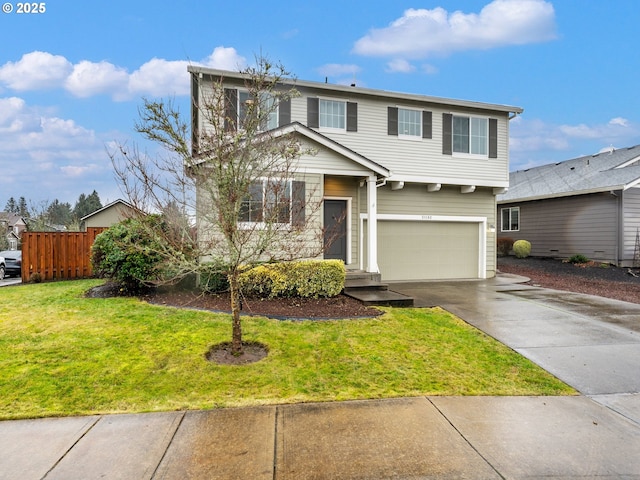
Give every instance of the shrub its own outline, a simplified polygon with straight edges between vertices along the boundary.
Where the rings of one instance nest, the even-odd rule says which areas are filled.
[[[498,255],[503,256],[508,256],[513,247],[514,241],[512,238],[508,237],[497,238],[497,251]]]
[[[157,216],[149,216],[142,219],[127,219],[114,225],[97,236],[91,250],[91,259],[94,271],[97,275],[116,280],[127,293],[137,293],[154,281],[163,278],[162,265],[162,258],[159,252],[163,250],[160,236],[152,234],[155,228],[160,228],[160,224]]]
[[[516,240],[513,245],[513,250],[517,258],[525,258],[529,256],[531,252],[531,242],[524,240]]]
[[[576,254],[571,257],[567,260],[571,263],[576,264],[580,264],[587,263],[591,260],[584,255],[580,254]]]
[[[343,262],[338,260],[305,260],[307,261],[289,262],[259,265],[241,274],[239,279],[241,288],[244,292],[263,297],[329,297],[338,295],[344,287],[346,272]]]
[[[217,293],[227,291],[229,288],[229,284],[227,275],[228,267],[226,263],[222,260],[217,259],[202,265],[199,281],[199,287],[204,291],[208,293]]]

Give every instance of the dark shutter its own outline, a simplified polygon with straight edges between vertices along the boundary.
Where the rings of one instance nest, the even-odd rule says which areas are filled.
[[[347,108],[347,117],[346,130],[349,132],[357,132],[358,123],[357,108],[357,103],[351,102],[347,102],[346,106]]]
[[[305,224],[305,209],[306,205],[305,198],[305,182],[301,181],[293,181],[292,184],[292,225],[295,227],[303,227]]]
[[[307,97],[307,126],[310,128],[319,128],[319,98]]]
[[[448,113],[443,113],[443,122],[442,153],[445,155],[452,155],[452,123],[453,115]]]
[[[432,112],[428,111],[422,111],[422,138],[427,139],[432,139]]]
[[[497,158],[498,154],[497,149],[497,119],[489,118],[489,158]]]
[[[225,115],[224,122],[224,128],[226,132],[236,132],[236,127],[238,115],[237,109],[238,97],[238,91],[235,89],[231,89],[225,88],[224,93],[224,99],[225,103],[224,114]]]
[[[192,72],[191,77],[191,89],[192,101],[191,105],[192,129],[192,155],[196,155],[199,151],[199,137],[200,133],[199,120],[199,84],[198,75]]]
[[[398,136],[398,107],[388,107],[388,135],[393,136]]]
[[[278,114],[279,114],[278,120],[279,124],[278,126],[282,126],[287,125],[291,122],[291,100],[288,98],[280,101],[278,108],[279,110]]]

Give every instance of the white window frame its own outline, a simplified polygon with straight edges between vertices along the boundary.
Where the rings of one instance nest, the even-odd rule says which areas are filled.
[[[489,158],[489,118],[478,116],[453,114],[452,117],[451,138],[452,144],[451,149],[452,155],[460,157],[481,158]],[[468,119],[468,132],[466,136],[468,148],[469,152],[460,151],[456,150],[456,135],[455,128],[456,118]],[[474,137],[479,137],[483,139],[485,149],[484,153],[477,153],[472,151],[473,141],[472,141]],[[473,123],[480,120],[484,122],[484,131],[483,135],[474,135]]]
[[[347,102],[344,100],[340,100],[328,98],[319,98],[318,107],[318,125],[320,130],[325,131],[342,133],[347,131]],[[340,104],[342,107],[342,115],[341,113],[342,121],[342,126],[339,127],[323,125],[323,104],[325,105],[329,103],[334,104]],[[326,118],[327,113],[324,114]],[[337,115],[331,115],[337,117]]]
[[[286,191],[288,195],[289,207],[289,217],[287,222],[274,222],[273,224],[280,227],[290,227],[293,222],[292,214],[293,212],[293,179],[289,178],[282,179],[278,178],[267,178],[263,177],[255,180],[256,182],[260,182],[262,184],[261,197],[261,216],[263,220],[265,212],[270,208],[274,208],[274,205],[269,205],[267,186],[268,182],[286,182],[287,184]],[[263,221],[245,221],[241,220],[237,223],[240,229],[260,228],[265,228],[268,224]]]
[[[398,111],[398,138],[406,140],[421,141],[423,138],[423,111],[421,110],[407,108],[401,107],[397,107]],[[417,134],[404,133],[402,130],[402,123],[401,118],[402,112],[411,112],[417,115],[417,124],[418,130]]]
[[[520,211],[520,207],[506,207],[501,209],[500,217],[501,225],[501,232],[516,232],[520,231],[521,218]],[[511,229],[512,223],[512,212],[517,210],[517,229]],[[508,224],[505,229],[504,223],[505,213],[508,213]]]

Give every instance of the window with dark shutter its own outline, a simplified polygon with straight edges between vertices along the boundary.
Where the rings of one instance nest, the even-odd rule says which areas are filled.
[[[237,126],[238,111],[237,113],[238,95],[238,91],[235,89],[224,88],[224,99],[225,103],[224,108],[224,128],[226,132],[235,132],[237,129],[236,124]]]
[[[301,181],[292,181],[292,211],[291,217],[292,225],[299,228],[305,226],[305,208],[306,204],[305,199],[305,182]]]
[[[445,155],[452,155],[452,127],[453,115],[448,113],[443,113],[443,132],[442,153]]]
[[[388,107],[388,135],[393,136],[398,136],[398,107]]]
[[[319,128],[319,98],[308,97],[307,100],[307,126],[310,128]]]
[[[432,139],[432,112],[428,111],[422,111],[422,138],[427,139]]]
[[[351,102],[347,102],[347,117],[346,130],[349,132],[357,132],[358,119],[357,112],[357,103]]]
[[[498,123],[497,119],[492,119],[492,117],[489,121],[489,158],[497,158],[498,154],[497,149],[497,123]]]

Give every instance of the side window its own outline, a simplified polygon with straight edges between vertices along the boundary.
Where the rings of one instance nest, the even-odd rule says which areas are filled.
[[[510,207],[501,209],[501,231],[505,232],[516,231],[520,231],[520,207]]]
[[[260,126],[260,130],[264,131],[273,129],[291,122],[291,107],[289,99],[276,104],[276,99],[268,93],[261,94],[256,100],[248,91],[228,88],[225,91],[225,130],[231,132],[237,131],[238,125],[241,130],[252,110],[256,115],[256,109],[264,109],[263,111],[268,112],[265,116],[264,122]]]
[[[255,182],[251,185],[248,196],[242,200],[240,210],[239,219],[241,223],[272,223],[291,224],[295,226],[304,226],[305,207],[304,203],[305,193],[305,182],[281,179],[263,179]]]

